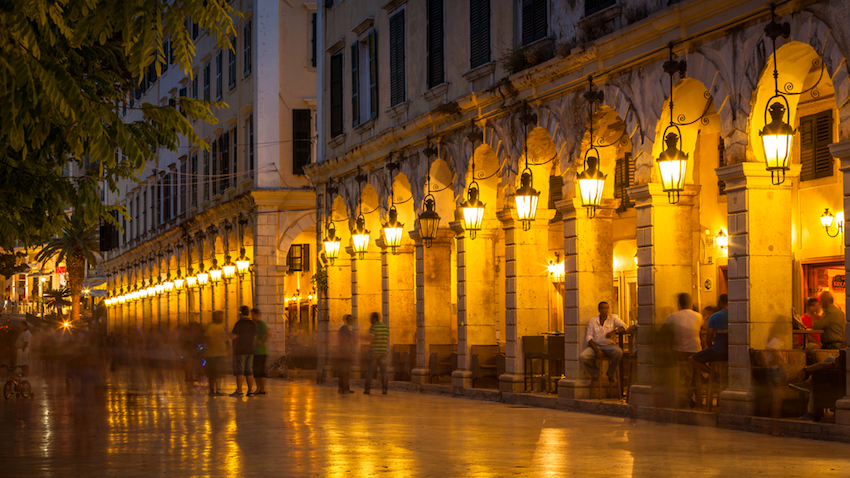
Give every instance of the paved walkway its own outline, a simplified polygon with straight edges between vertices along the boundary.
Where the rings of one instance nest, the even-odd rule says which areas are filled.
[[[317,386],[305,381],[271,380],[269,395],[251,398],[207,397],[202,387],[187,386],[176,378],[159,380],[140,374],[121,373],[99,389],[88,390],[75,383],[67,392],[63,382],[34,379],[37,397],[30,401],[13,398],[0,404],[0,476],[146,476],[441,476],[807,476],[850,476],[850,445],[770,436],[712,428],[664,424],[412,393],[338,395],[335,388]]]

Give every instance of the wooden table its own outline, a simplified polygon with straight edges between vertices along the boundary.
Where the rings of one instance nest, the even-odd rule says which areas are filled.
[[[810,335],[820,334],[824,333],[824,330],[810,329],[805,330],[793,330],[792,333],[794,335],[803,335],[803,349],[807,348],[808,340]]]

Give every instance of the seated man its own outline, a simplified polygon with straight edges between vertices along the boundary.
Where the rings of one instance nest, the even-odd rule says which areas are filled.
[[[587,372],[593,379],[597,379],[599,375],[599,369],[596,363],[596,359],[610,358],[610,363],[607,373],[609,381],[613,381],[615,374],[623,355],[622,349],[612,341],[617,332],[625,332],[626,325],[615,315],[610,315],[610,307],[608,303],[603,301],[598,304],[599,315],[592,318],[588,324],[586,338],[588,346],[580,355],[580,363]]]
[[[834,305],[834,298],[830,292],[826,291],[820,295],[820,301],[823,308],[823,315],[817,320],[813,321],[812,328],[816,330],[824,330],[820,338],[824,349],[845,349],[845,328],[846,322],[844,314],[839,308]]]
[[[808,400],[807,412],[798,419],[817,421],[821,418],[822,410],[815,410],[815,397],[813,391],[811,374],[818,371],[841,367],[835,357],[831,356],[827,356],[822,362],[817,363],[804,367],[797,378],[797,382],[788,383],[789,388],[805,393],[809,395]]]
[[[700,314],[692,309],[692,298],[690,294],[684,293],[680,293],[677,297],[679,310],[671,314],[665,319],[664,326],[671,327],[673,334],[673,339],[672,348],[674,352],[693,354],[699,352],[700,348],[700,330],[702,323],[702,318]]]
[[[708,347],[692,355],[689,360],[694,368],[698,384],[701,381],[702,373],[711,374],[711,369],[705,364],[718,361],[728,361],[728,298],[727,294],[721,294],[718,299],[718,306],[720,310],[712,315],[709,319],[707,326],[706,344]]]

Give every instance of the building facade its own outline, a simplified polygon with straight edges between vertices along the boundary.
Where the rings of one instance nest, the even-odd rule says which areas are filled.
[[[108,321],[111,330],[174,328],[196,321],[203,326],[211,321],[212,310],[223,310],[230,326],[235,322],[239,305],[260,308],[271,329],[270,355],[282,355],[287,325],[298,326],[301,316],[287,316],[285,294],[295,295],[300,282],[303,299],[300,303],[310,311],[307,297],[311,274],[308,268],[292,266],[291,251],[297,249],[298,263],[306,261],[315,232],[315,196],[302,170],[313,161],[316,109],[316,2],[298,2],[238,0],[232,4],[243,16],[235,19],[237,34],[230,38],[234,50],[221,49],[214,38],[196,25],[188,25],[198,53],[189,76],[170,61],[159,76],[152,67],[127,105],[126,121],[133,121],[143,103],[165,105],[174,97],[188,97],[224,103],[213,111],[217,124],[197,120],[194,131],[209,145],[209,149],[182,141],[178,152],[161,150],[157,161],[147,164],[139,182],[122,183],[118,195],[108,195],[106,202],[123,206],[130,218],[118,217],[123,228],[116,248],[106,254],[105,266],[110,293]]]
[[[344,0],[327,2],[322,13],[320,158],[306,170],[318,195],[316,249],[320,248],[332,229],[342,245],[338,257],[326,263],[327,289],[320,291],[320,371],[327,374],[343,314],[354,314],[358,328],[366,329],[370,312],[380,312],[391,331],[391,344],[415,346],[414,382],[429,382],[433,345],[452,345],[458,357],[451,384],[458,394],[472,386],[472,346],[502,344],[506,361],[498,386],[504,393],[523,390],[524,337],[559,331],[565,339],[565,370],[558,391],[561,402],[590,397],[590,378],[579,366],[586,328],[600,301],[607,301],[627,324],[636,326],[637,372],[630,387],[630,402],[650,406],[659,372],[653,366],[655,332],[676,306],[676,293],[690,292],[700,307],[716,304],[719,294],[729,293],[729,387],[720,396],[721,413],[752,414],[755,406],[750,349],[762,350],[773,337],[792,348],[792,307],[801,312],[805,299],[827,289],[834,292],[840,309],[845,310],[843,225],[844,171],[850,165],[849,28],[837,19],[850,15],[850,5],[842,1],[790,2],[775,8],[775,46],[764,30],[773,17],[764,2],[627,0],[560,2],[545,0],[393,1]],[[769,130],[772,106],[784,101],[779,117],[795,129],[786,167],[769,171],[761,131]],[[385,226],[393,208],[404,227],[401,244],[392,251]],[[464,218],[471,187],[485,206],[478,228]],[[676,150],[688,157],[673,176],[657,162]],[[526,220],[524,185],[539,193],[534,220]],[[602,173],[605,187],[579,189],[578,179],[598,179]],[[838,403],[838,420],[848,424],[850,400]],[[362,254],[363,229],[369,232],[368,246]]]

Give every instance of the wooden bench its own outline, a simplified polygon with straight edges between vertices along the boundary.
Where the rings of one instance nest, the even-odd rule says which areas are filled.
[[[473,389],[476,385],[476,381],[485,378],[491,378],[495,379],[498,386],[498,377],[505,373],[505,356],[500,351],[500,345],[471,345],[471,361],[472,383]]]
[[[416,344],[397,344],[393,346],[393,364],[395,372],[395,380],[400,381],[410,381],[412,371],[415,366],[416,348]]]
[[[457,361],[456,346],[453,344],[432,344],[430,347],[429,366],[430,370],[429,375],[429,381],[433,383],[434,376],[438,378],[442,375],[446,375],[450,376],[453,371],[457,369]]]

